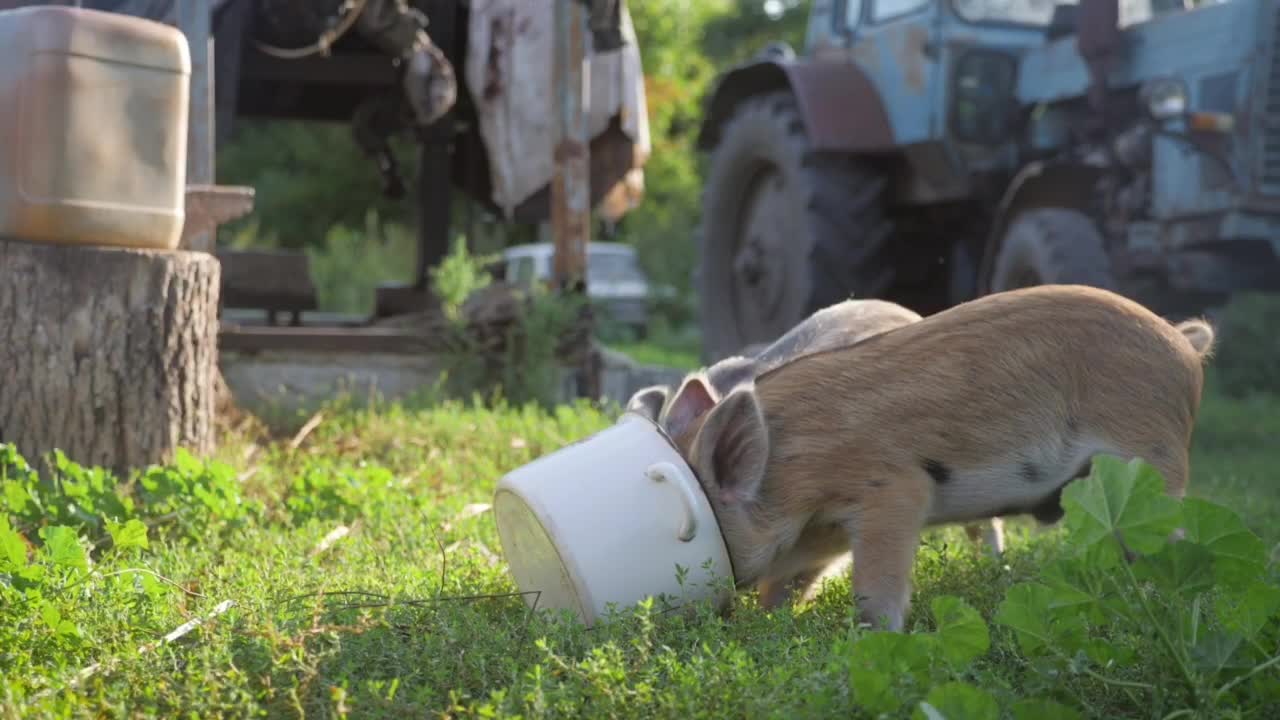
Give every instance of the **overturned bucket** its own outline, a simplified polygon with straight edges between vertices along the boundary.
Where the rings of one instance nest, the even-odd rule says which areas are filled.
[[[527,603],[540,609],[573,611],[588,627],[607,614],[611,602],[620,610],[651,597],[666,596],[681,604],[717,595],[718,604],[727,600],[726,586],[732,575],[730,559],[712,509],[695,476],[665,433],[645,417],[626,412],[613,426],[516,469],[498,481],[492,508],[502,547],[512,575]],[[681,584],[676,566],[687,571]]]

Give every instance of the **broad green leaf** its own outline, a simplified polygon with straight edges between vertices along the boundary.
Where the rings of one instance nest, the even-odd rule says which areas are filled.
[[[135,517],[122,524],[108,521],[108,529],[115,547],[122,550],[127,548],[136,547],[145,549],[149,547],[149,542],[147,536],[148,528]]]
[[[994,621],[1013,630],[1023,651],[1029,655],[1037,654],[1046,647],[1053,647],[1070,654],[1081,648],[1084,640],[1083,629],[1078,614],[1069,610],[1055,612],[1052,608],[1056,590],[1040,583],[1021,583],[1011,587],[998,609]]]
[[[889,674],[864,667],[852,667],[850,671],[850,680],[854,703],[874,714],[888,714],[897,713],[903,702],[894,691],[892,685],[892,678]]]
[[[990,640],[988,628],[982,618],[976,610],[959,598],[950,596],[941,596],[934,599],[931,606],[938,628],[937,632],[944,657],[954,666],[964,666],[987,652],[990,646]]]
[[[88,560],[87,555],[74,529],[66,526],[49,526],[41,529],[41,535],[45,543],[44,550],[55,565],[74,568],[84,571],[88,571]]]
[[[935,637],[930,635],[899,633],[884,631],[875,631],[866,634],[855,643],[852,652],[853,664],[887,672],[893,675],[924,673],[931,667],[931,659],[936,649]]]
[[[40,612],[42,620],[57,635],[67,637],[80,637],[80,632],[78,626],[63,617],[61,613],[52,602],[45,600],[40,603]]]
[[[31,499],[30,493],[23,485],[16,481],[12,480],[5,480],[1,484],[3,488],[3,496],[8,512],[15,514],[21,514],[25,512]]]
[[[993,696],[985,691],[963,682],[949,682],[933,687],[916,711],[915,718],[945,718],[945,720],[999,720],[999,707]]]
[[[45,600],[40,603],[39,608],[41,618],[50,629],[59,636],[74,637],[80,637],[80,630],[75,624],[64,618],[59,610],[49,601]]]
[[[1217,673],[1226,668],[1237,669],[1249,668],[1253,665],[1240,657],[1247,648],[1243,643],[1243,639],[1239,634],[1218,630],[1205,630],[1190,651],[1193,666],[1198,670],[1209,673]]]
[[[870,711],[877,713],[892,713],[901,707],[902,701],[894,687],[895,681],[905,677],[923,677],[929,672],[936,647],[936,638],[931,635],[875,631],[865,635],[856,642],[850,652],[849,672],[855,702]]]
[[[1099,666],[1106,667],[1113,664],[1121,667],[1131,664],[1134,660],[1134,649],[1127,645],[1114,644],[1100,638],[1091,638],[1084,643],[1085,656]]]
[[[1176,542],[1165,546],[1158,553],[1141,557],[1134,566],[1135,576],[1153,583],[1163,592],[1173,596],[1190,597],[1214,587],[1214,556],[1207,548],[1188,542]]]
[[[1028,654],[1035,654],[1040,648],[1050,645],[1053,641],[1053,631],[1050,626],[1049,606],[1052,600],[1052,589],[1040,584],[1022,583],[1012,586],[997,610],[994,621],[1014,630],[1021,648]]]
[[[1021,700],[1014,704],[1011,709],[1014,720],[1082,720],[1083,716],[1076,710],[1051,700],[1043,699]]]
[[[19,454],[15,445],[11,443],[0,443],[0,477],[7,476],[13,476],[25,472],[29,472],[29,467],[23,457]]]
[[[38,586],[43,583],[45,576],[45,566],[37,564],[32,564],[16,572],[17,576],[32,586]]]
[[[1049,607],[1055,611],[1066,610],[1085,613],[1090,622],[1100,624],[1107,622],[1108,618],[1103,607],[1105,596],[1103,591],[1093,589],[1101,584],[1092,571],[1093,566],[1086,562],[1086,558],[1077,556],[1061,558],[1045,566],[1040,574],[1039,580],[1053,589],[1054,595]]]
[[[1228,629],[1240,634],[1246,639],[1253,639],[1260,633],[1270,619],[1280,612],[1280,587],[1275,587],[1261,580],[1256,579],[1243,590],[1229,593],[1218,601],[1219,615]]]
[[[1261,539],[1250,531],[1238,515],[1229,509],[1201,499],[1189,498],[1184,501],[1183,516],[1183,526],[1186,531],[1185,540],[1204,547],[1215,556],[1215,575],[1222,584],[1229,586],[1244,586],[1251,582],[1265,567],[1267,560],[1267,550]]]
[[[10,568],[18,570],[27,567],[27,547],[20,534],[12,529],[7,516],[0,515],[0,569],[6,569]]]
[[[1126,547],[1140,554],[1152,554],[1166,543],[1180,516],[1180,503],[1166,494],[1163,479],[1155,468],[1138,458],[1126,463],[1117,458],[1103,455],[1095,458],[1091,476],[1069,484],[1063,494],[1063,505],[1066,512],[1066,524],[1075,543],[1084,548],[1102,544],[1108,540],[1122,540]],[[1115,542],[1106,542],[1107,562],[1119,561],[1119,548]]]
[[[60,612],[52,602],[45,600],[40,605],[40,614],[42,619],[49,628],[56,631],[60,622],[63,620]]]

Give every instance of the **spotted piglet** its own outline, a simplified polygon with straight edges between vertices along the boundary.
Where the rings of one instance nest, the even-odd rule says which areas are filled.
[[[1048,285],[988,295],[850,346],[800,356],[731,389],[721,400],[705,373],[688,376],[664,410],[664,420],[680,451],[694,469],[718,518],[740,588],[756,586],[766,607],[812,590],[812,580],[853,552],[852,584],[861,620],[900,631],[909,608],[911,572],[921,533],[928,527],[1029,513],[1045,524],[1060,520],[1062,487],[1088,471],[1095,454],[1146,458],[1165,476],[1167,494],[1181,499],[1188,483],[1188,450],[1202,392],[1203,368],[1215,340],[1211,326],[1199,320],[1173,325],[1134,302],[1108,291],[1084,286]]]

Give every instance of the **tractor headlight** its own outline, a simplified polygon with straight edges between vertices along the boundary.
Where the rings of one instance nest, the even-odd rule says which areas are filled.
[[[1158,120],[1163,120],[1184,115],[1188,108],[1188,99],[1185,85],[1181,80],[1174,78],[1159,78],[1148,81],[1141,86],[1140,97],[1151,117]]]

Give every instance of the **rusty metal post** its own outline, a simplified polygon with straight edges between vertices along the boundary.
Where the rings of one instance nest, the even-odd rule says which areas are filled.
[[[210,0],[184,0],[176,4],[176,24],[186,37],[190,48],[191,64],[190,96],[188,130],[187,186],[214,186],[214,148],[213,41],[211,29],[212,16]],[[188,249],[213,252],[215,243],[214,229],[191,236],[183,245]]]
[[[578,293],[585,301],[587,289],[587,246],[590,236],[590,166],[587,109],[590,99],[587,59],[589,55],[588,10],[583,0],[555,0],[553,83],[557,106],[556,130],[553,151],[553,175],[551,187],[551,219],[554,248],[553,273],[558,292]],[[593,325],[589,304],[584,303],[586,314],[583,320],[586,326],[579,370],[579,394],[596,400],[600,395],[599,363],[594,361],[592,349]]]
[[[554,0],[555,16],[553,80],[557,111],[551,194],[551,215],[553,239],[555,244],[554,274],[558,289],[565,290],[585,283],[586,249],[590,231],[589,153],[586,108],[588,88],[587,79],[587,10],[581,0]]]

